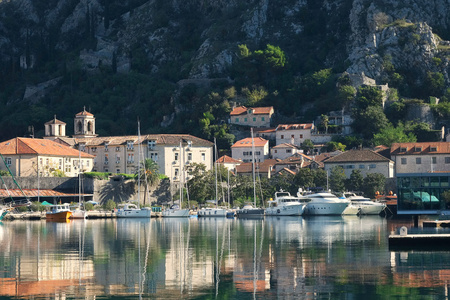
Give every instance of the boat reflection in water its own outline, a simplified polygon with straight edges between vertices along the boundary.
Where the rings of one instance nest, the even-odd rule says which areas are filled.
[[[389,298],[390,293],[406,298],[410,293],[422,298],[444,294],[447,276],[450,272],[450,252],[389,252],[387,239],[392,222],[377,216],[352,217],[324,216],[320,217],[274,217],[262,219],[191,218],[132,219],[73,221],[69,224],[40,221],[6,222],[0,225],[0,261],[4,264],[0,273],[0,297],[47,298],[107,298],[111,297],[173,299],[189,298],[274,299],[283,298],[334,299]]]

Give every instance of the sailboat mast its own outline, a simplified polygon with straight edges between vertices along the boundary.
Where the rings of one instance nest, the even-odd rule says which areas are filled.
[[[141,172],[140,163],[140,122],[139,117],[137,121],[138,125],[138,203],[140,206],[140,181],[141,177],[140,172]]]
[[[254,205],[256,208],[256,188],[255,171],[255,148],[253,134],[253,128],[251,128],[252,147],[252,169],[254,193]]]
[[[82,145],[78,144],[79,152],[79,175],[78,173],[79,181],[79,187],[78,185],[79,191],[79,196],[78,194],[79,202],[79,207],[81,204],[81,172],[82,168],[81,159],[81,146]]]
[[[182,201],[183,195],[182,191],[183,187],[183,174],[184,176],[183,167],[183,159],[182,144],[182,140],[180,140],[180,175],[180,192],[179,190],[180,196],[180,208],[182,208]]]
[[[231,170],[227,169],[227,196],[228,204],[228,208],[230,208],[230,190],[229,175],[230,171]]]
[[[217,170],[217,151],[216,138],[214,138],[214,142],[215,156],[214,160],[215,174],[215,195],[216,209],[218,206],[218,193]]]

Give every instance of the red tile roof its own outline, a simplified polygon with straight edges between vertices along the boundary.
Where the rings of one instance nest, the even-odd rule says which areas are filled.
[[[276,164],[276,160],[272,159],[268,159],[263,162],[256,162],[255,165],[255,172],[258,173],[267,173],[272,170],[270,169]],[[253,167],[251,162],[247,162],[249,163],[243,163],[239,165],[236,166],[236,174],[251,173],[252,173],[252,167]]]
[[[141,135],[139,141],[137,135],[123,136],[98,137],[78,138],[75,139],[76,143],[74,144],[83,143],[87,146],[98,146],[103,145],[107,143],[112,146],[115,145],[122,145],[127,143],[127,141],[133,141],[134,144],[145,143],[151,140],[155,140],[157,145],[161,145],[178,146],[180,143],[180,139],[185,145],[187,141],[191,141],[193,147],[197,146],[212,147],[213,143],[209,141],[190,135],[186,134],[150,134],[146,135]]]
[[[450,142],[423,142],[421,143],[396,143],[392,144],[390,153],[393,155],[412,155],[435,154],[450,154]],[[406,149],[406,151],[400,151],[402,147]]]
[[[67,193],[59,192],[54,190],[46,189],[23,189],[22,188],[23,192],[19,189],[0,189],[0,197],[5,198],[12,197],[16,198],[25,196],[23,194],[27,197],[70,197],[79,196],[79,194],[77,193]],[[91,194],[81,194],[85,196],[90,195]]]
[[[341,154],[328,159],[328,160],[324,161],[325,164],[330,163],[334,163],[357,162],[387,162],[391,161],[391,160],[371,150],[366,150],[362,149],[364,150],[350,150],[345,152]]]
[[[238,163],[239,164],[243,162],[239,160],[237,160],[235,159],[226,155],[225,155],[221,157],[216,161],[216,163],[220,163],[224,164],[225,163],[234,164]]]
[[[296,175],[296,172],[293,171],[285,167],[285,168],[282,169],[275,174],[277,174],[288,173],[292,175]]]
[[[235,144],[231,146],[231,148],[252,147],[252,138],[246,138],[236,142]],[[254,139],[253,137],[254,146],[257,147],[264,147],[268,142],[268,141],[260,137],[255,137]]]
[[[307,123],[303,124],[279,124],[276,129],[277,131],[280,130],[290,130],[307,129],[313,129],[314,127],[313,123]]]
[[[268,107],[258,107],[248,108],[244,106],[240,106],[235,108],[234,108],[232,112],[230,112],[230,115],[233,116],[245,114],[247,114],[249,110],[253,110],[252,114],[269,114],[273,113],[273,108],[272,106]]]
[[[292,144],[288,143],[283,143],[278,145],[277,145],[273,147],[272,148],[272,149],[287,148],[293,148],[298,149],[298,147]]]
[[[57,119],[56,120],[56,115],[55,118],[52,120],[45,123],[45,125],[56,124],[66,125],[66,123]]]
[[[297,153],[283,160],[278,160],[277,165],[290,164],[294,164],[308,161],[312,161],[313,159],[310,157],[301,153]]]
[[[22,155],[26,154],[33,155],[49,155],[64,156],[77,157],[80,155],[84,158],[94,158],[94,156],[83,152],[79,153],[79,151],[77,150],[53,141],[45,139],[23,138],[15,138],[10,140],[0,143],[0,153],[3,155]]]
[[[84,116],[82,115],[87,116],[92,116],[94,115],[90,113],[85,110],[83,110],[83,111],[76,114],[76,116]]]

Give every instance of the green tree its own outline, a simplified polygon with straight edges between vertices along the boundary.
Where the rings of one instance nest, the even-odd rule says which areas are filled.
[[[327,143],[326,144],[325,148],[327,152],[341,151],[345,151],[346,146],[339,142],[331,141]]]
[[[264,49],[264,53],[266,64],[267,64],[272,68],[277,68],[281,69],[281,68],[285,67],[286,62],[286,58],[285,54],[280,48],[280,47],[267,44],[265,51]]]
[[[356,133],[360,133],[367,141],[373,138],[373,135],[379,132],[384,128],[389,127],[389,122],[381,106],[370,106],[364,110],[356,110],[353,115],[354,121],[352,124],[352,127]]]
[[[104,209],[110,211],[116,208],[116,202],[114,200],[110,199],[104,204]],[[84,205],[91,204],[92,206],[92,203],[87,203]]]
[[[194,199],[200,203],[204,203],[209,197],[210,200],[213,194],[211,190],[211,184],[213,183],[211,177],[212,173],[206,171],[206,165],[201,163],[193,163],[189,165],[188,174],[190,178],[188,182],[188,186],[190,198]]]
[[[348,107],[350,103],[354,100],[356,93],[356,89],[352,86],[349,85],[339,86],[338,91],[337,100],[338,100],[342,108],[343,107]]]
[[[353,170],[348,180],[346,180],[346,189],[350,191],[360,191],[363,185],[364,178],[360,170]]]
[[[336,166],[331,169],[329,177],[329,186],[332,191],[337,192],[343,192],[345,189],[345,184],[346,176],[343,168],[339,166]]]
[[[321,122],[320,124],[323,129],[325,129],[326,134],[328,133],[328,129],[329,119],[327,115],[322,114],[321,117]]]
[[[386,179],[382,174],[378,173],[369,173],[364,179],[362,188],[361,189],[364,193],[365,196],[370,198],[374,198],[377,191],[381,193],[383,193],[384,192]]]
[[[250,56],[251,54],[250,50],[248,49],[247,45],[243,44],[239,45],[238,46],[238,52],[240,57],[242,58],[246,58]]]
[[[426,78],[424,82],[424,87],[425,91],[427,91],[428,95],[439,97],[443,95],[443,93],[445,86],[445,79],[443,74],[438,72],[427,72],[427,74]]]
[[[325,170],[321,169],[315,169],[313,170],[314,182],[314,186],[317,187],[323,187],[325,188],[327,184],[327,173]]]
[[[400,124],[396,127],[390,124],[386,127],[381,129],[379,133],[375,134],[372,140],[375,146],[382,145],[389,147],[394,143],[416,142],[417,140],[416,136],[412,132],[406,133],[403,124],[399,123]]]
[[[305,154],[309,154],[314,148],[314,143],[309,139],[307,139],[302,143],[301,148],[304,152]]]
[[[383,93],[379,88],[370,86],[364,86],[359,88],[357,93],[356,100],[356,104],[358,108],[363,110],[369,108],[367,107],[374,106],[381,107],[382,105],[383,97]]]
[[[136,179],[140,178],[141,182],[143,182],[145,187],[144,199],[143,204],[146,205],[147,195],[149,188],[150,187],[155,186],[159,183],[160,179],[159,168],[156,162],[151,159],[144,159],[146,160],[142,161],[140,165],[140,169],[136,175],[137,175]]]
[[[294,175],[293,181],[295,185],[296,186],[305,189],[315,186],[314,181],[314,175],[312,170],[308,168],[301,168],[301,170],[300,168],[295,176]]]

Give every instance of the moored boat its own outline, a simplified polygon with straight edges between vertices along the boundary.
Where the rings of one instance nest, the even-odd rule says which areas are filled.
[[[345,193],[344,196],[352,203],[349,205],[359,208],[361,214],[370,215],[377,215],[381,213],[386,207],[386,204],[379,202],[372,201],[371,199],[363,197],[363,196],[356,195],[355,193]]]
[[[150,218],[151,216],[151,208],[147,207],[139,208],[134,204],[130,203],[126,204],[121,208],[117,210],[116,214],[117,218]]]
[[[71,217],[72,213],[70,209],[70,205],[67,203],[63,204],[54,205],[50,206],[50,210],[46,214],[46,220],[49,221],[69,221],[70,216]]]
[[[341,215],[350,203],[350,201],[346,199],[340,199],[335,195],[331,193],[325,192],[319,192],[321,193],[310,194],[303,197],[299,192],[298,197],[311,200],[307,204],[304,213],[306,215]]]
[[[285,192],[281,190],[275,193],[275,199],[268,202],[268,206],[265,210],[265,215],[274,216],[298,216],[302,215],[306,207],[307,202],[297,197],[291,196],[289,192]]]
[[[175,204],[170,207],[170,208],[163,211],[162,212],[162,217],[189,217],[190,214],[189,209],[181,209],[179,205],[177,204]]]

